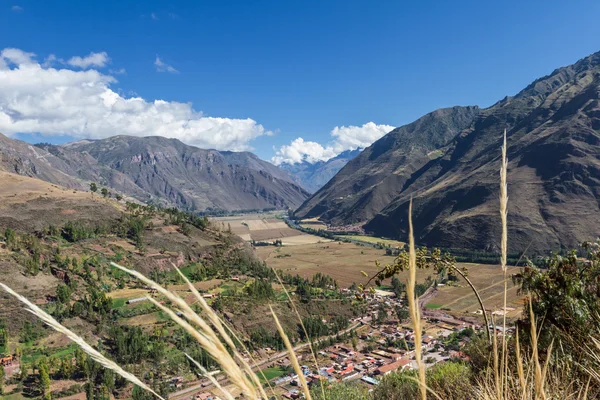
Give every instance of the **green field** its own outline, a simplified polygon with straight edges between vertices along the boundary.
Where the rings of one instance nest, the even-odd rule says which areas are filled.
[[[59,349],[55,352],[49,352],[47,356],[54,356],[58,358],[62,358],[73,355],[78,346],[74,344],[69,345],[69,346]],[[35,361],[47,354],[40,352],[34,352],[27,354],[23,354],[22,361],[28,363]]]
[[[379,238],[370,236],[362,235],[345,235],[336,237],[339,239],[343,239],[345,238],[373,244],[381,243],[387,246],[396,247],[403,247],[405,243],[395,240]]]
[[[268,368],[261,370],[262,374],[260,373],[257,374],[261,381],[264,381],[263,375],[263,373],[265,378],[266,376],[267,381],[271,381],[271,380],[287,374],[287,372],[279,367],[270,367],[272,368]]]
[[[112,304],[112,309],[117,309],[125,306],[127,299],[123,298],[119,298],[117,299],[113,299]]]

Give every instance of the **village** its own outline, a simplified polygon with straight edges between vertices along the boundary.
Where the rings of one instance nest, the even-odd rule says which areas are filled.
[[[373,388],[384,376],[393,372],[417,369],[415,357],[415,336],[408,319],[400,321],[394,309],[406,307],[405,300],[397,297],[391,292],[380,290],[371,291],[365,290],[362,294],[368,304],[366,314],[351,320],[352,333],[349,339],[315,351],[315,358],[307,347],[297,353],[303,375],[309,386],[313,386],[319,383],[351,382]],[[424,311],[422,340],[423,359],[427,368],[448,360],[467,360],[461,349],[473,336],[486,328],[476,317],[457,318],[439,311]],[[287,399],[303,398],[299,376],[295,374],[288,357],[284,356],[269,365],[270,369],[277,368],[288,372],[281,376],[271,379],[269,383],[275,393]],[[207,387],[194,394],[190,399],[201,400],[218,400],[219,396]],[[348,297],[356,295],[351,289],[341,289]],[[312,344],[314,348],[325,341],[322,339]]]

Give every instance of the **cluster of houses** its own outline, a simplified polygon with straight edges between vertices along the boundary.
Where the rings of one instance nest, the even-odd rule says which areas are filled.
[[[322,382],[356,381],[369,386],[377,385],[384,376],[393,372],[418,368],[415,359],[415,336],[410,324],[403,325],[395,315],[395,308],[404,306],[403,301],[390,292],[380,291],[364,291],[363,296],[368,302],[367,313],[350,321],[361,324],[359,340],[351,347],[339,344],[328,347],[318,352],[320,369],[316,370],[302,365],[302,373],[309,386]],[[479,331],[482,327],[443,313],[424,310],[425,332],[421,339],[421,344],[424,355],[430,359],[428,366],[450,358],[465,356],[460,351],[444,350],[443,338],[469,327]],[[299,376],[293,373],[273,380],[272,385],[286,391],[281,396],[287,399],[303,398]],[[194,398],[198,400],[211,400],[216,398],[208,392],[198,393]],[[289,366],[289,359],[280,359],[275,365]],[[461,339],[460,347],[469,340],[468,336]],[[386,313],[385,318],[380,318],[379,314],[384,308]],[[353,295],[349,289],[343,289],[348,295]],[[374,321],[383,322],[375,325]],[[297,357],[302,360],[302,353]]]
[[[203,392],[195,394],[192,398],[194,400],[221,400],[219,397],[215,395],[210,392],[206,391]]]
[[[311,371],[306,365],[303,370],[307,383],[312,385],[321,381],[335,382],[356,380],[368,385],[377,385],[382,377],[392,372],[412,369],[416,368],[415,353],[415,336],[410,326],[404,326],[396,319],[393,311],[396,306],[403,306],[402,300],[389,295],[385,292],[376,291],[375,293],[365,292],[364,295],[369,303],[366,314],[351,321],[368,327],[368,330],[364,330],[355,349],[342,345],[331,346],[319,352],[319,357],[325,365],[317,371]],[[448,316],[438,315],[429,317],[426,326],[431,335],[424,334],[421,340],[422,351],[426,354],[433,352],[436,356],[430,365],[451,357],[465,357],[460,351],[448,351],[444,358],[440,353],[445,349],[441,339],[469,327],[480,329],[482,327]],[[279,378],[273,382],[276,386],[285,386],[288,390],[283,394],[283,398],[294,399],[302,397],[298,378],[295,374]],[[372,321],[381,320],[378,316],[383,302],[389,311],[381,325],[374,325]],[[397,344],[402,341],[406,344],[403,348]]]

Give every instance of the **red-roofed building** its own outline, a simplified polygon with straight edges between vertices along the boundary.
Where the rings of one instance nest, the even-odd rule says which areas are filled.
[[[384,365],[378,368],[376,372],[381,375],[386,375],[390,373],[399,369],[402,370],[409,368],[410,362],[411,361],[404,359],[403,359]]]
[[[345,375],[350,373],[354,371],[354,365],[349,365],[349,366],[342,370],[339,374],[341,375]]]

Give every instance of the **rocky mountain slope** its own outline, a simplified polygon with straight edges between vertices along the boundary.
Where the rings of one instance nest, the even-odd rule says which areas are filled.
[[[61,159],[49,153],[30,144],[16,140],[12,140],[0,133],[0,171],[15,173],[21,175],[34,177],[70,188],[83,189],[84,185],[74,177],[74,172],[68,164]]]
[[[279,168],[288,172],[294,181],[310,192],[313,193],[317,191],[327,183],[330,179],[336,175],[338,171],[361,152],[360,148],[355,150],[348,150],[343,152],[327,161],[319,161],[315,163],[310,163],[306,161],[294,164],[284,163],[280,164]]]
[[[469,125],[480,111],[478,107],[454,107],[435,111],[410,124],[395,129],[377,141],[348,163],[321,189],[301,206],[295,213],[298,218],[322,217],[321,219],[335,225],[353,224],[366,221],[373,217],[400,193],[403,186],[412,175],[416,171],[432,159],[441,155],[438,149],[447,144],[456,134]]]
[[[414,200],[413,220],[418,243],[453,248],[466,248],[498,251],[500,231],[498,205],[501,134],[506,127],[508,136],[509,252],[560,250],[597,237],[600,233],[600,51],[537,80],[513,97],[508,97],[486,109],[471,112],[472,120],[462,127],[456,123],[458,134],[440,137],[439,146],[432,150],[428,160],[410,155],[403,161],[395,164],[381,160],[381,154],[406,153],[406,147],[422,139],[428,144],[432,133],[417,122],[408,142],[400,143],[396,138],[400,128],[381,139],[342,169],[334,179],[300,208],[298,216],[318,216],[337,225],[365,221],[365,229],[381,236],[406,239],[407,215],[410,198]],[[353,180],[361,197],[357,201],[346,191]],[[386,197],[380,194],[382,185],[386,180],[390,182]],[[433,118],[438,111],[423,118]]]
[[[222,209],[231,210],[297,207],[309,194],[298,185],[292,182],[287,173],[247,152],[240,153],[206,150],[186,145],[178,140],[159,137],[139,137],[117,136],[103,140],[91,141],[87,140],[58,146],[46,144],[35,146],[0,136],[0,164],[4,170],[38,178],[64,186],[81,189],[88,187],[88,182],[96,182],[100,185],[107,186],[120,193],[132,196],[142,201],[151,200],[173,205],[189,210]]]

